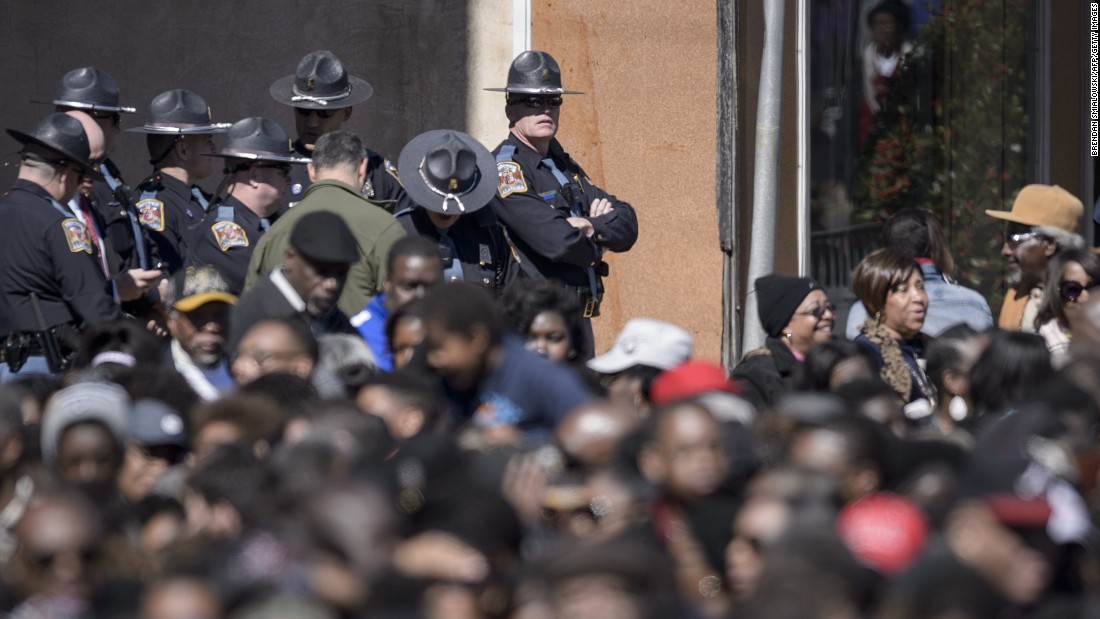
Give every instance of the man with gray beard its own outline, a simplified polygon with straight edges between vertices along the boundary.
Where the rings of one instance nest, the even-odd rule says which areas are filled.
[[[237,300],[217,270],[209,266],[195,267],[178,270],[170,284],[168,303],[168,328],[172,338],[170,352],[172,364],[202,399],[208,402],[217,399],[225,392],[235,387],[227,365],[226,338],[228,333],[230,310]]]

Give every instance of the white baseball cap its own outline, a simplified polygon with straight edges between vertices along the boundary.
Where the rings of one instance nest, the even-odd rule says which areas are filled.
[[[637,318],[629,321],[618,335],[611,349],[587,362],[589,368],[601,374],[614,374],[638,365],[643,365],[665,370],[671,369],[688,360],[693,352],[693,339],[687,331],[674,324],[646,318]]]

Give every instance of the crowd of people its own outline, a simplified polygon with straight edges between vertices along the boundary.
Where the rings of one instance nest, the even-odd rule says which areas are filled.
[[[857,298],[843,335],[829,293],[810,278],[775,273],[752,282],[766,343],[729,369],[693,357],[694,336],[677,324],[641,317],[628,321],[609,350],[595,350],[590,321],[600,314],[606,251],[629,251],[639,233],[633,207],[595,185],[555,138],[565,94],[557,62],[546,52],[523,52],[511,65],[505,92],[510,134],[493,152],[459,131],[431,130],[409,141],[395,165],[339,126],[373,90],[330,52],[320,50],[271,87],[271,96],[295,110],[297,141],[270,118],[216,124],[199,94],[173,89],[153,99],[145,125],[154,173],[130,192],[108,157],[125,108],[109,75],[92,67],[71,71],[60,83],[55,108],[32,132],[8,131],[22,145],[19,181],[0,202],[0,337],[0,611],[14,618],[206,619],[268,617],[606,619],[1076,617],[1100,610],[1096,517],[1100,512],[1100,294],[1100,265],[1078,234],[1082,202],[1056,186],[1022,188],[1011,211],[988,211],[1006,222],[1004,249],[1012,286],[996,322],[983,296],[954,282],[951,250],[935,217],[917,208],[898,212],[883,226],[883,248],[868,254],[852,273]],[[211,160],[224,163],[224,179],[213,196],[193,184],[211,173]]]

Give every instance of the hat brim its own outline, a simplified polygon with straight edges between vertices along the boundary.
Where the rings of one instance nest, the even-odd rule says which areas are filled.
[[[185,312],[190,312],[195,310],[202,306],[212,302],[223,302],[231,305],[235,305],[237,301],[237,297],[231,293],[214,291],[185,297],[173,304],[172,309]]]
[[[56,99],[50,102],[32,100],[32,103],[41,104],[49,104],[68,107],[85,111],[100,111],[133,114],[137,112],[136,108],[128,106],[113,106],[60,99]]]
[[[190,126],[186,127],[180,126],[167,126],[148,124],[138,127],[126,129],[125,131],[133,133],[164,135],[201,135],[220,134],[228,132],[232,123],[213,123],[208,125]]]
[[[339,109],[352,106],[364,102],[373,95],[373,88],[367,81],[351,75],[347,75],[351,91],[345,97],[322,101],[294,100],[295,95],[292,89],[296,80],[295,74],[275,80],[269,90],[271,97],[280,103],[292,107],[308,109]]]
[[[258,161],[267,161],[296,164],[306,164],[311,163],[312,159],[293,156],[288,154],[284,155],[263,151],[245,151],[233,149],[223,149],[217,153],[205,154],[203,156],[213,157],[243,159]]]
[[[498,185],[497,167],[491,152],[479,142],[471,137],[456,131],[448,130],[432,130],[414,137],[401,151],[398,161],[398,171],[407,196],[416,204],[428,210],[447,215],[459,215],[474,212],[486,206],[496,193]],[[459,197],[465,210],[457,210],[453,208],[443,209],[444,197],[431,188],[420,172],[420,168],[429,150],[440,141],[444,134],[454,134],[464,145],[476,154],[476,163],[481,177],[472,191]]]
[[[1014,215],[1012,211],[988,210],[985,210],[985,214],[991,217],[1018,224],[1030,226],[1043,225],[1041,222],[1025,220],[1017,215]]]
[[[31,135],[12,129],[7,129],[6,132],[17,141],[24,145],[33,144],[41,147],[58,154],[64,159],[72,163],[80,168],[84,175],[95,180],[103,180],[102,174],[88,162],[73,154]]]
[[[595,357],[587,362],[588,368],[600,374],[616,374],[637,365],[637,361],[632,357],[617,349],[612,349],[606,353]]]
[[[501,88],[497,87],[491,88],[483,88],[484,91],[514,93],[519,94],[544,95],[571,95],[586,94],[582,91],[576,91],[561,89],[551,89],[515,86],[509,86]]]

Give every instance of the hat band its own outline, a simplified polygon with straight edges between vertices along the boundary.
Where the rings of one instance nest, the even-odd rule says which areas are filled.
[[[88,103],[84,102],[59,99],[52,101],[52,104],[61,106],[70,107],[82,110],[101,111],[108,111],[115,110],[126,113],[136,113],[136,108],[132,107],[115,104],[99,103]]]
[[[424,171],[425,158],[421,163],[418,170],[428,189],[437,194],[443,197],[441,208],[445,213],[448,209],[448,202],[453,199],[457,204],[460,212],[464,213],[466,209],[460,198],[470,193],[477,187],[480,176],[480,169],[475,170],[475,174],[468,188],[459,193],[447,192],[442,191],[435,187]]]
[[[224,129],[230,127],[231,123],[181,123],[168,122],[164,123],[147,123],[142,127],[146,129],[163,131],[167,132],[174,131],[180,131],[189,129],[200,128]]]
[[[351,95],[352,87],[350,82],[346,89],[334,95],[323,96],[304,93],[299,90],[296,85],[292,86],[292,91],[294,94],[290,99],[292,102],[305,101],[316,103],[320,105],[328,105],[329,102],[347,98]]]

